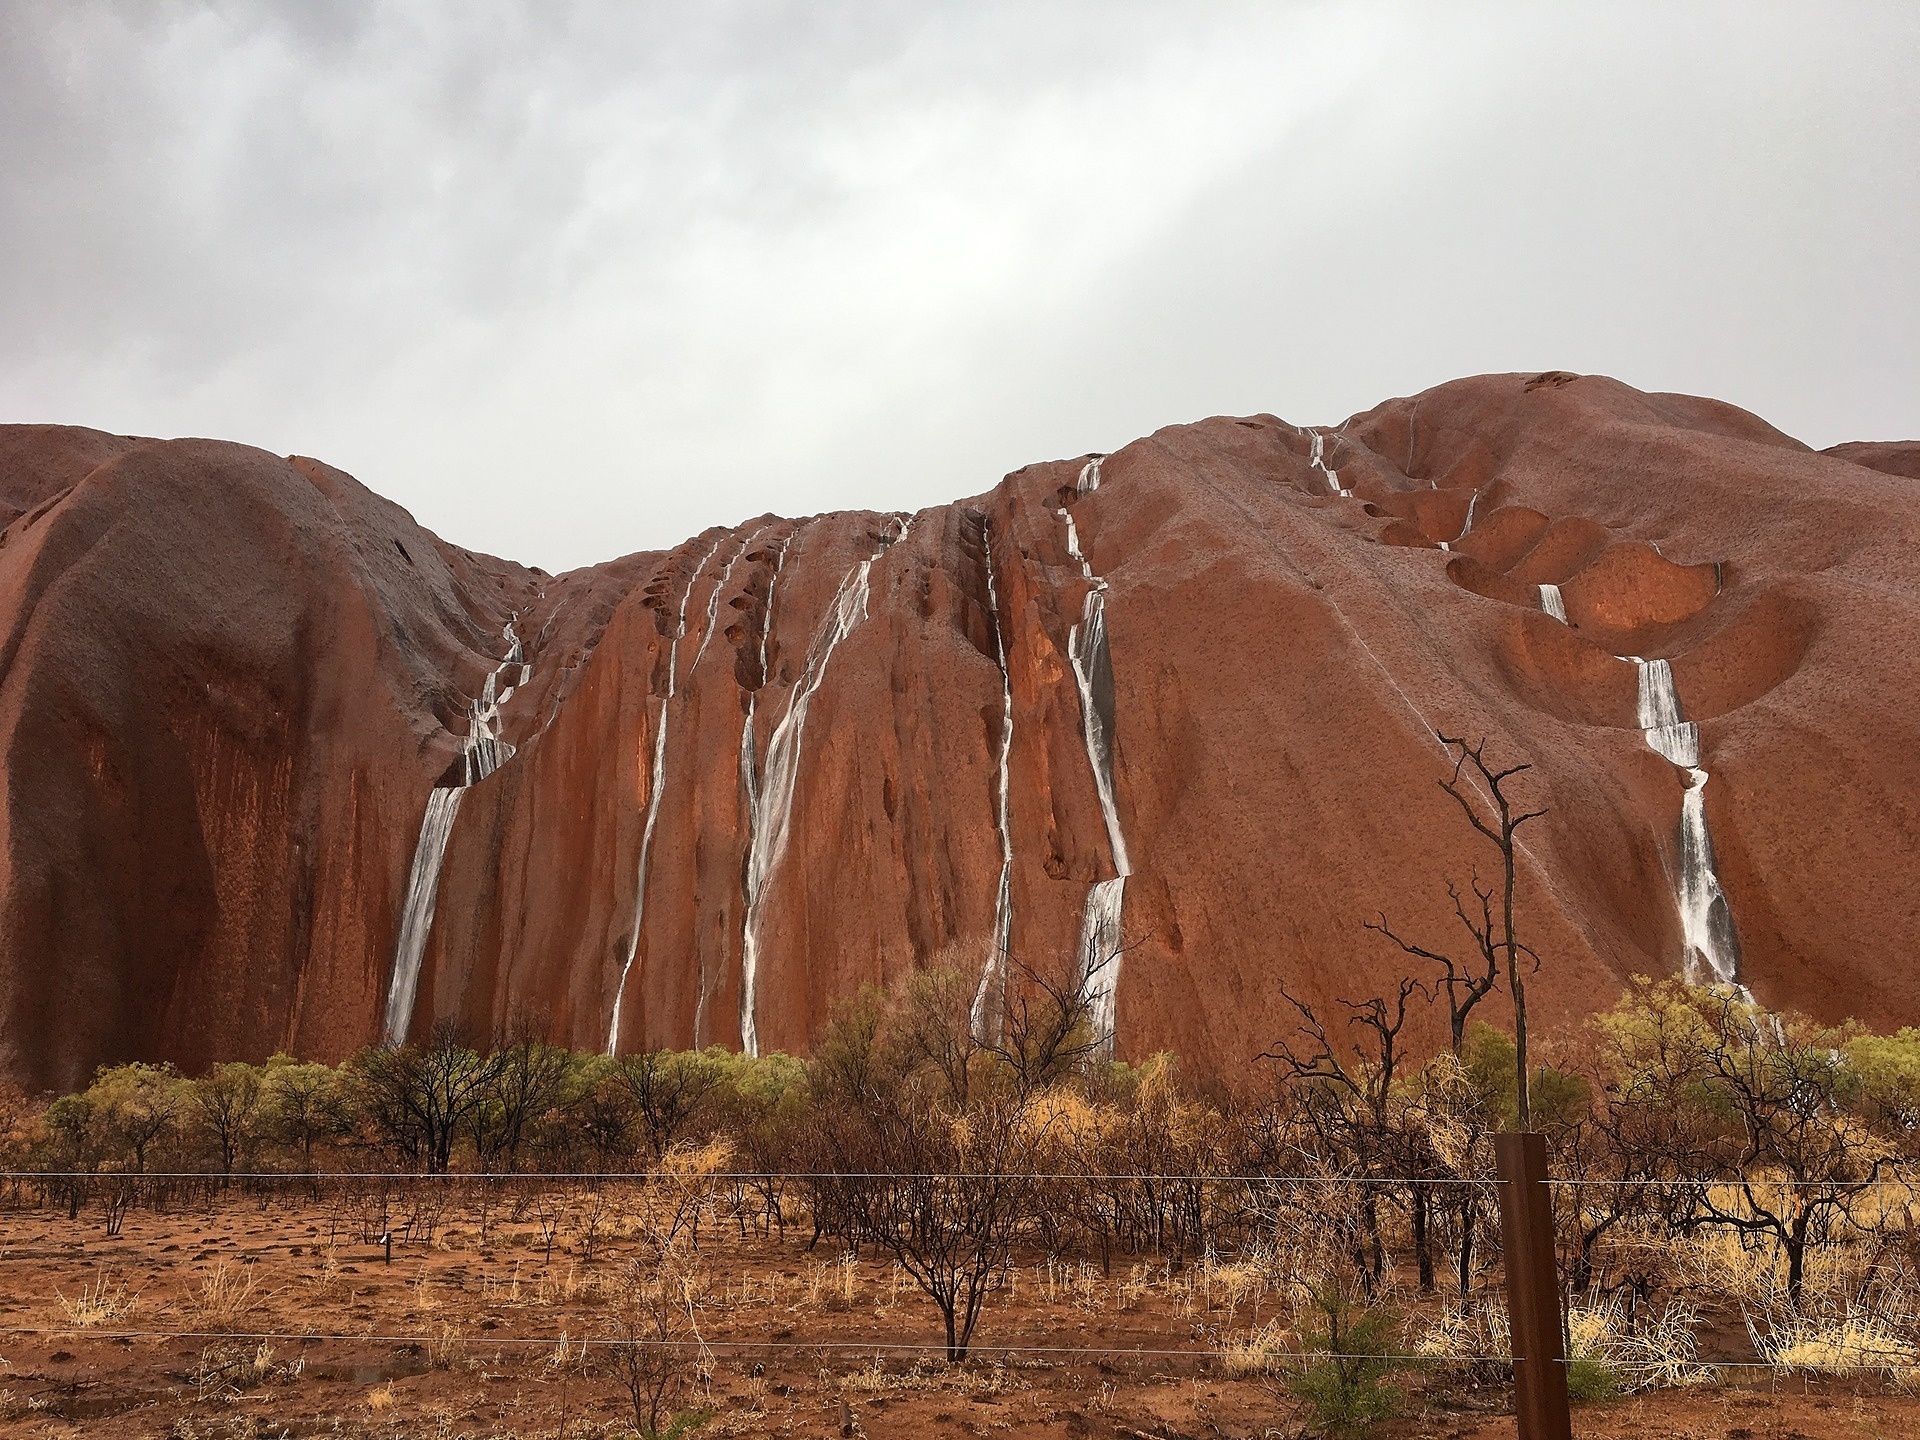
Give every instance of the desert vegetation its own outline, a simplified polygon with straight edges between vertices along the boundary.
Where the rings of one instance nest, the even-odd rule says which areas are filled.
[[[365,1050],[342,1065],[224,1063],[195,1078],[143,1064],[104,1068],[85,1091],[41,1102],[5,1095],[4,1245],[43,1258],[44,1294],[16,1293],[6,1328],[67,1355],[83,1342],[191,1350],[167,1371],[183,1425],[233,1413],[246,1395],[294,1395],[343,1349],[366,1356],[366,1425],[397,1422],[410,1386],[507,1371],[538,1377],[545,1427],[649,1435],[767,1425],[767,1400],[816,1406],[852,1434],[867,1406],[922,1392],[944,1406],[989,1387],[1013,1397],[1136,1359],[1187,1384],[1181,1426],[1248,1434],[1278,1417],[1331,1434],[1362,1433],[1398,1414],[1498,1412],[1505,1342],[1490,1141],[1520,1110],[1512,1036],[1473,1019],[1454,1034],[1443,998],[1419,988],[1303,1024],[1235,1084],[1189,1077],[1165,1054],[1133,1066],[1101,1059],[1076,996],[1014,966],[1005,1033],[991,1045],[973,1033],[964,978],[928,970],[891,996],[868,990],[841,1007],[810,1058],[676,1051],[611,1058],[549,1048],[524,1028],[482,1048],[441,1027],[423,1044]],[[1762,1011],[1727,989],[1643,981],[1578,1032],[1537,1036],[1528,1087],[1533,1123],[1551,1137],[1574,1390],[1589,1399],[1781,1377],[1843,1377],[1893,1397],[1920,1378],[1920,1250],[1909,1167],[1920,1131],[1920,1030],[1888,1036]],[[0,1400],[18,1417],[84,1393],[50,1362]],[[1142,1405],[1108,1377],[1052,1413]],[[154,1254],[195,1234],[191,1263]],[[239,1255],[209,1235],[252,1236]]]

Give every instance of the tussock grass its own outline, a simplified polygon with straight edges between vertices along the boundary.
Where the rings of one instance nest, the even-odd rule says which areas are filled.
[[[250,1271],[222,1261],[203,1278],[183,1302],[183,1308],[194,1323],[208,1329],[235,1329],[266,1304],[267,1298]]]
[[[1697,1362],[1697,1315],[1692,1305],[1681,1299],[1671,1299],[1658,1311],[1633,1312],[1618,1293],[1592,1303],[1575,1303],[1568,1312],[1569,1358],[1578,1366],[1582,1361],[1604,1373],[1612,1389],[1625,1392],[1702,1384],[1715,1378],[1712,1368]]]
[[[1828,1375],[1878,1374],[1906,1389],[1920,1388],[1920,1347],[1909,1328],[1904,1335],[1889,1327],[1883,1317],[1863,1307],[1849,1307],[1838,1316],[1792,1316],[1775,1323],[1748,1323],[1755,1348],[1762,1359],[1783,1371]]]
[[[1490,1356],[1505,1356],[1511,1353],[1511,1339],[1507,1312],[1503,1303],[1476,1296],[1442,1301],[1438,1314],[1416,1336],[1411,1347],[1414,1354],[1466,1368],[1483,1378],[1490,1378],[1504,1367],[1506,1362],[1486,1359]]]
[[[1301,1340],[1297,1329],[1276,1320],[1228,1341],[1222,1347],[1222,1365],[1228,1375],[1240,1379],[1272,1374],[1301,1350]]]
[[[66,1325],[75,1330],[88,1330],[116,1325],[127,1319],[133,1312],[138,1300],[138,1292],[129,1292],[123,1285],[113,1280],[110,1272],[102,1271],[74,1297],[68,1297],[55,1289],[56,1303]]]
[[[885,1361],[877,1356],[869,1365],[841,1375],[823,1369],[818,1379],[822,1392],[847,1396],[886,1397],[909,1393],[940,1392],[975,1397],[988,1397],[1030,1389],[1032,1384],[1007,1365],[991,1363],[954,1367],[930,1358],[918,1359],[899,1368],[889,1369]]]

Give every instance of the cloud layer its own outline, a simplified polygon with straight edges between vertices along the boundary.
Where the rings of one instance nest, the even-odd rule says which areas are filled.
[[[557,568],[651,547],[768,509],[911,508],[982,490],[1024,461],[1110,448],[1166,422],[1259,409],[1318,423],[1463,373],[1562,367],[1734,400],[1815,444],[1920,434],[1920,101],[1920,14],[1908,6],[1132,5],[533,4],[124,7],[27,3],[0,15],[0,415],[141,433],[221,435],[341,464],[456,542]]]

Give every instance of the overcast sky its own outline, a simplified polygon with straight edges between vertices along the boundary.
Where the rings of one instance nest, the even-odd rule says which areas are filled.
[[[1466,373],[1558,367],[1733,400],[1813,444],[1920,433],[1920,5],[1570,4],[879,3],[94,5],[7,0],[0,21],[0,418],[231,438],[339,464],[455,542],[557,569],[678,540],[765,511],[916,507],[982,491],[1023,462],[1113,448],[1168,422],[1263,410],[1317,424]]]

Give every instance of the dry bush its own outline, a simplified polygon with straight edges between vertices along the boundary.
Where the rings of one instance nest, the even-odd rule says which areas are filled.
[[[857,1287],[859,1263],[856,1256],[848,1252],[833,1260],[808,1262],[805,1282],[807,1307],[829,1313],[844,1313],[852,1309]]]
[[[1510,1365],[1511,1339],[1506,1306],[1488,1297],[1473,1295],[1443,1301],[1435,1318],[1419,1333],[1412,1346],[1413,1353],[1459,1369],[1483,1384],[1499,1378]]]
[[[491,1276],[483,1277],[480,1294],[482,1306],[520,1306],[523,1302],[520,1280],[520,1263],[517,1259],[511,1274],[503,1281]]]
[[[1763,1238],[1747,1237],[1726,1229],[1712,1229],[1672,1237],[1665,1242],[1671,1261],[1671,1285],[1685,1293],[1723,1298],[1750,1314],[1783,1316],[1807,1307],[1822,1307],[1861,1293],[1876,1265],[1876,1248],[1859,1235],[1846,1235],[1808,1251],[1799,1296],[1794,1296],[1789,1258]]]
[[[1261,1304],[1285,1296],[1296,1272],[1283,1263],[1272,1248],[1257,1245],[1228,1260],[1209,1250],[1198,1263],[1174,1275],[1167,1266],[1163,1286],[1179,1296],[1186,1314],[1209,1313],[1224,1308],[1228,1327],[1236,1324],[1242,1306],[1253,1309],[1256,1320]],[[1144,1278],[1141,1267],[1136,1267],[1135,1275],[1121,1285],[1121,1309],[1137,1308],[1134,1292],[1136,1278]]]
[[[75,1296],[70,1298],[56,1290],[56,1301],[65,1324],[72,1329],[85,1330],[117,1325],[132,1314],[138,1300],[138,1292],[130,1292],[121,1284],[112,1280],[110,1272],[102,1271]]]
[[[735,1160],[735,1143],[726,1136],[715,1136],[703,1144],[675,1143],[664,1152],[653,1173],[653,1184],[649,1187],[654,1204],[642,1207],[641,1221],[647,1232],[666,1242],[674,1242],[684,1233],[694,1249],[698,1247],[702,1222],[713,1208],[724,1184],[716,1177],[730,1170]]]
[[[1917,1316],[1910,1310],[1901,1315],[1890,1315],[1884,1308],[1847,1305],[1834,1314],[1794,1314],[1775,1322],[1748,1317],[1749,1332],[1757,1355],[1780,1370],[1829,1375],[1877,1374],[1904,1389],[1920,1388],[1920,1341],[1915,1340]]]
[[[712,1356],[697,1325],[697,1310],[705,1296],[708,1277],[683,1249],[675,1248],[628,1264],[603,1316],[599,1349],[605,1369],[630,1402],[635,1430],[649,1439],[681,1434],[706,1418],[704,1412],[682,1406],[698,1385],[712,1374]]]
[[[1833,1259],[1827,1276],[1810,1266],[1809,1282],[1796,1297],[1789,1297],[1783,1266],[1757,1267],[1742,1291],[1741,1310],[1756,1353],[1764,1361],[1782,1369],[1821,1374],[1879,1374],[1903,1388],[1920,1387],[1920,1296],[1904,1266],[1874,1266],[1872,1254],[1861,1249]],[[1815,1287],[1816,1278],[1829,1281]]]
[[[918,1358],[891,1370],[883,1359],[877,1357],[866,1366],[838,1377],[822,1370],[819,1381],[824,1392],[850,1396],[888,1397],[906,1393],[939,1392],[984,1399],[1031,1389],[1031,1382],[1019,1375],[1016,1368],[1001,1362],[977,1362],[960,1369],[929,1358]]]
[[[236,1328],[244,1319],[264,1306],[268,1296],[262,1293],[252,1271],[223,1262],[206,1274],[182,1304],[194,1323],[209,1329],[224,1330]]]
[[[215,1393],[239,1393],[257,1388],[278,1379],[292,1380],[304,1371],[304,1357],[297,1357],[286,1365],[274,1365],[275,1352],[270,1344],[262,1342],[257,1345],[214,1345],[203,1349],[197,1363],[188,1373],[188,1379],[198,1388],[202,1400]]]
[[[446,1370],[452,1369],[460,1356],[463,1344],[470,1336],[470,1331],[458,1321],[441,1320],[429,1345],[429,1364],[431,1368]]]
[[[1275,1319],[1251,1331],[1227,1341],[1222,1345],[1221,1356],[1223,1367],[1230,1376],[1237,1378],[1271,1375],[1299,1354],[1301,1343],[1299,1331],[1289,1324]]]
[[[1715,1378],[1712,1368],[1697,1363],[1697,1314],[1684,1299],[1672,1298],[1659,1310],[1632,1307],[1624,1295],[1616,1293],[1596,1302],[1571,1306],[1567,1316],[1570,1360],[1577,1366],[1584,1360],[1604,1371],[1612,1389],[1630,1391],[1678,1387],[1702,1383]]]
[[[344,1286],[344,1280],[335,1248],[329,1245],[323,1249],[317,1246],[313,1247],[314,1267],[300,1281],[309,1301],[316,1305],[332,1300]]]
[[[578,1241],[578,1251],[583,1264],[594,1264],[607,1229],[615,1214],[610,1187],[604,1183],[594,1183],[575,1190],[567,1197],[564,1209],[569,1226]]]

